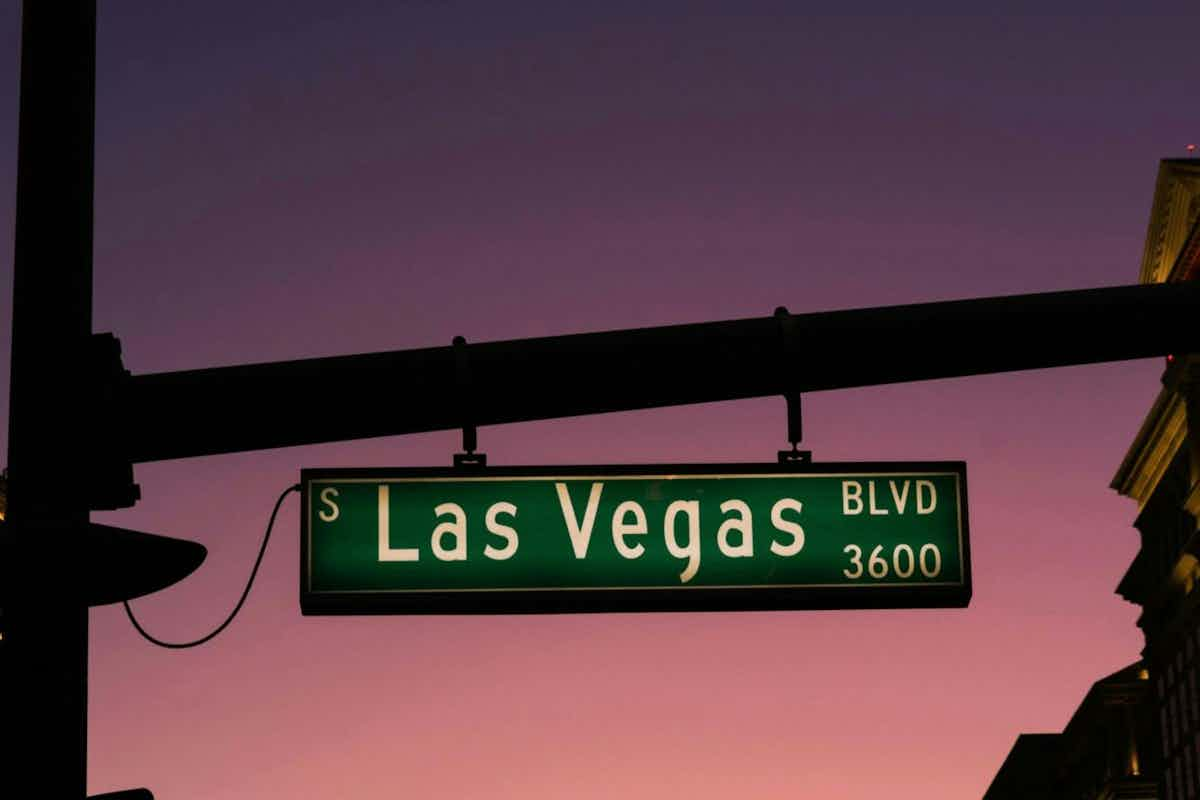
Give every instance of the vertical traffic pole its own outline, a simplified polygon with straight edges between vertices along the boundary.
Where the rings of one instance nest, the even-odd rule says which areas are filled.
[[[91,332],[96,0],[27,0],[23,3],[8,462],[8,508],[0,544],[0,585],[3,626],[0,659],[3,700],[0,773],[7,787],[26,787],[24,794],[58,798],[86,796],[88,607],[84,572],[88,516],[89,428],[88,346]]]

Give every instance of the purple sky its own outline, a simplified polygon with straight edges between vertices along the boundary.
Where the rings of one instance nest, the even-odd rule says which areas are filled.
[[[962,3],[839,3],[840,13],[805,13],[797,2],[581,4],[271,0],[170,3],[107,1],[99,9],[95,263],[95,330],[117,332],[134,372],[446,344],[459,333],[474,341],[765,315],[782,303],[795,312],[1135,283],[1158,163],[1199,138],[1195,2],[1010,3],[1005,13],[967,13]],[[168,653],[140,640],[117,605],[92,612],[89,787],[93,792],[143,785],[168,798],[754,798],[918,796],[945,800],[981,795],[1019,731],[1060,730],[1091,683],[1139,656],[1136,609],[1112,593],[1136,549],[1135,507],[1107,486],[1158,388],[1161,361],[1152,360],[808,395],[805,442],[820,460],[963,459],[969,462],[975,597],[968,610],[424,618],[301,618],[297,602],[298,510],[287,501],[250,600],[230,630],[199,650]],[[274,498],[307,466],[448,465],[459,435],[441,433],[138,466],[144,499],[133,509],[96,519],[204,542],[210,558],[187,582],[134,603],[145,625],[162,639],[196,638],[222,620],[243,587]],[[779,398],[481,429],[481,447],[495,464],[768,460],[784,442],[783,402]],[[0,5],[0,315],[0,401],[6,410],[19,38],[18,3]]]

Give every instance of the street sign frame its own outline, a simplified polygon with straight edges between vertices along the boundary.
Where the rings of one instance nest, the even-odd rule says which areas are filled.
[[[456,614],[516,614],[853,609],[958,608],[968,606],[972,591],[966,464],[962,461],[923,461],[919,462],[825,462],[790,465],[771,463],[526,466],[474,468],[431,467],[302,469],[301,478],[300,604],[303,615]],[[814,587],[805,585],[736,587],[686,586],[655,587],[434,590],[312,591],[311,526],[314,500],[311,485],[340,479],[347,481],[438,479],[480,480],[517,478],[646,477],[753,477],[805,475],[890,478],[903,474],[954,474],[957,488],[959,582],[890,584],[876,582]]]

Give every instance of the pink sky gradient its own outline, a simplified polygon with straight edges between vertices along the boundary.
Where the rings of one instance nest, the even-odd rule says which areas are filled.
[[[960,4],[853,2],[840,13],[806,14],[793,3],[613,3],[595,11],[537,2],[504,9],[465,2],[150,2],[100,3],[95,260],[95,329],[120,335],[129,369],[145,372],[311,356],[643,326],[877,305],[1135,283],[1158,163],[1200,136],[1195,100],[1195,3],[1017,3],[1002,17],[963,12]],[[89,791],[148,786],[161,798],[761,798],[902,796],[947,800],[981,795],[1019,732],[1060,730],[1092,682],[1139,657],[1136,610],[1112,592],[1136,550],[1135,507],[1107,487],[1158,388],[1159,359],[806,395],[805,444],[819,460],[967,460],[975,594],[968,610],[471,617],[301,618],[298,608],[298,503],[286,501],[253,593],[232,628],[201,649],[171,653],[142,642],[115,605],[91,613]],[[274,499],[305,467],[449,465],[457,432],[139,465],[142,502],[97,520],[204,542],[210,557],[194,577],[134,605],[153,634],[178,641],[205,634],[227,614],[246,580]],[[480,429],[480,445],[494,464],[763,461],[786,443],[783,400],[767,399]],[[0,267],[10,285],[20,13],[13,2],[0,8]],[[9,291],[0,292],[0,332],[10,330]]]

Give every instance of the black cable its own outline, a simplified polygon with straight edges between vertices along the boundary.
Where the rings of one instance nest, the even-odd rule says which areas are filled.
[[[127,616],[136,630],[146,639],[152,643],[161,647],[175,649],[184,649],[204,644],[218,635],[229,625],[240,610],[247,598],[266,550],[278,511],[287,495],[294,491],[299,491],[301,485],[295,484],[285,489],[276,502],[267,525],[266,532],[255,563],[243,593],[229,616],[214,630],[202,638],[188,642],[168,642],[158,639],[146,631],[137,620],[128,601],[123,603]]]

